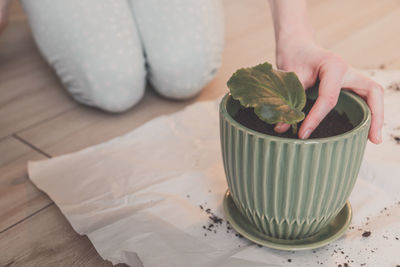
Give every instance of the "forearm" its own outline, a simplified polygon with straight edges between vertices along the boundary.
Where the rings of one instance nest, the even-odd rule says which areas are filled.
[[[277,44],[283,42],[289,38],[299,38],[312,40],[312,28],[307,15],[307,8],[305,0],[269,0],[270,5],[273,18],[275,33],[275,39]]]
[[[276,63],[278,68],[287,71],[291,71],[296,73],[304,88],[308,88],[314,85],[318,80],[319,84],[317,101],[303,122],[299,131],[299,137],[302,139],[307,139],[313,131],[336,104],[342,87],[352,91],[366,99],[371,110],[372,116],[369,138],[373,143],[377,144],[382,141],[381,131],[383,123],[383,90],[381,86],[375,82],[360,74],[352,68],[339,56],[322,48],[315,44],[312,35],[312,28],[307,16],[306,0],[269,0],[274,23],[276,43]],[[275,126],[275,130],[282,133],[289,129],[290,125],[285,124]]]

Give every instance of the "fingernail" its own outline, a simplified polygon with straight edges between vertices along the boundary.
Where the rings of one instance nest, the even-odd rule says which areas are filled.
[[[303,132],[305,133],[301,136],[299,137],[302,139],[307,139],[310,135],[312,131],[312,129],[307,129]]]

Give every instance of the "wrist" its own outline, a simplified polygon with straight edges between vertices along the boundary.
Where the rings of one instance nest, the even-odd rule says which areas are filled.
[[[278,56],[290,54],[295,54],[305,50],[308,50],[313,49],[318,47],[317,45],[311,37],[302,35],[289,35],[287,36],[282,36],[277,40],[276,41],[276,55]]]
[[[277,67],[281,69],[285,69],[290,68],[293,63],[299,59],[304,60],[308,60],[312,57],[316,55],[321,49],[314,41],[313,39],[305,36],[289,36],[286,38],[282,38],[277,41],[275,55],[276,53],[276,61]]]
[[[276,49],[284,49],[288,47],[300,46],[311,45],[315,44],[312,34],[304,32],[299,30],[300,31],[278,33],[276,37]]]

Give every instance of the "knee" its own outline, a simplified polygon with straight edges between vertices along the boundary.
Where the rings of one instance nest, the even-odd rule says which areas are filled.
[[[120,113],[124,112],[128,110],[134,106],[140,101],[144,94],[144,90],[141,88],[131,88],[121,88],[116,90],[115,93],[108,95],[101,95],[97,96],[97,100],[94,106],[104,111],[112,113]],[[129,92],[128,93],[126,89],[135,89]]]
[[[96,69],[84,69],[81,73],[80,77],[72,84],[67,85],[68,90],[74,99],[83,104],[95,107],[110,113],[119,113],[128,110],[140,101],[144,94],[146,81],[144,68],[136,68],[133,66],[132,68],[112,70],[105,72],[97,72]]]
[[[214,57],[198,55],[187,55],[184,60],[175,60],[171,58],[166,59],[162,62],[168,62],[168,64],[163,63],[150,66],[149,80],[157,92],[161,94],[162,96],[173,99],[185,99],[193,97],[199,93],[215,76],[221,64],[221,55],[217,53]]]
[[[124,76],[117,80],[111,80],[111,81],[93,88],[92,87],[93,97],[93,106],[105,111],[112,113],[120,113],[126,111],[131,108],[135,105],[140,101],[144,94],[145,88],[145,76],[140,77],[128,76]]]

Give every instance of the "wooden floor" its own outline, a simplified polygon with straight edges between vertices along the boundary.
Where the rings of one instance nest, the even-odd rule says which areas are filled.
[[[40,266],[45,265],[56,266],[108,266],[112,264],[101,259],[87,237],[76,234],[54,203],[31,183],[27,177],[26,166],[27,161],[47,158],[78,150],[102,142],[130,131],[156,116],[177,111],[194,102],[202,100],[213,99],[227,91],[225,84],[227,79],[237,67],[249,66],[265,61],[274,61],[274,47],[273,32],[267,0],[224,0],[226,18],[226,42],[223,65],[215,79],[194,99],[182,102],[170,101],[161,98],[149,90],[140,104],[122,115],[110,115],[75,103],[64,91],[57,78],[40,56],[33,42],[26,19],[18,2],[13,0],[11,19],[8,29],[0,36],[0,266]],[[360,68],[400,68],[400,0],[309,0],[310,17],[314,26],[317,39],[323,46],[337,52],[353,65]]]

